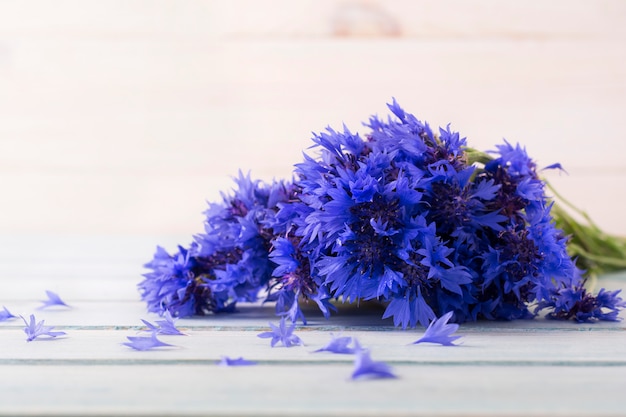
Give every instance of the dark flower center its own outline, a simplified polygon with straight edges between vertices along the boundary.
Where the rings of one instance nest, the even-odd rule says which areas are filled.
[[[506,269],[507,279],[512,282],[518,282],[529,276],[531,277],[537,274],[539,261],[543,258],[534,242],[529,238],[527,229],[523,229],[519,231],[512,231],[508,230],[500,232],[499,236],[504,243],[501,249],[501,257],[502,261],[514,261],[507,264]],[[520,300],[529,300],[531,287],[534,285],[532,280],[519,288]]]
[[[442,182],[437,182],[432,184],[432,195],[429,202],[433,209],[429,211],[430,221],[434,221],[437,225],[438,231],[442,234],[449,234],[457,227],[470,222],[470,213],[467,206],[468,202],[467,190],[461,190],[458,184],[450,184]]]
[[[230,204],[229,213],[234,217],[245,217],[248,212],[248,208],[246,206],[244,202],[238,199],[233,199]]]
[[[500,213],[510,218],[520,219],[520,211],[526,207],[527,202],[516,193],[518,184],[507,172],[502,166],[499,166],[493,171],[486,172],[480,175],[495,180],[495,184],[499,184],[501,186],[498,190],[495,198],[486,204],[488,210],[493,211],[500,210]]]
[[[318,287],[311,275],[311,271],[309,257],[304,254],[300,249],[301,237],[290,235],[289,239],[292,243],[295,249],[294,258],[298,263],[299,266],[292,272],[287,274],[280,278],[280,282],[283,289],[298,291],[299,290],[301,295],[306,296],[316,294]]]
[[[363,271],[377,272],[382,271],[384,265],[399,263],[395,253],[395,243],[391,236],[380,235],[371,225],[371,220],[377,221],[382,224],[387,224],[387,229],[397,229],[401,227],[399,217],[400,205],[398,200],[386,201],[380,194],[376,194],[371,202],[358,203],[350,208],[351,213],[356,217],[356,221],[350,226],[356,236],[354,243],[357,252],[356,256],[359,269]]]

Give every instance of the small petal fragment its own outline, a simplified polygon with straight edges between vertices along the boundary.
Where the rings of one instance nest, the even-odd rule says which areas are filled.
[[[257,364],[257,362],[244,359],[243,357],[235,358],[231,358],[227,356],[222,356],[222,358],[218,363],[219,366],[229,366],[227,367],[236,366],[252,366]]]
[[[285,317],[283,316],[278,326],[273,325],[275,324],[269,323],[272,330],[268,332],[264,332],[257,335],[260,338],[271,338],[271,346],[273,347],[279,342],[286,347],[290,347],[299,345],[303,345],[302,340],[297,336],[292,333],[295,328],[295,323],[294,323],[288,327],[286,326]]]
[[[164,316],[166,320],[157,320],[155,325],[147,321],[142,319],[141,321],[148,327],[147,331],[154,332],[158,334],[165,335],[187,335],[182,332],[176,327],[175,323],[178,319],[174,319],[169,311],[166,311]]]
[[[392,371],[390,366],[383,362],[372,360],[368,349],[361,348],[357,341],[356,343],[357,347],[354,364],[354,369],[351,376],[353,380],[361,378],[373,378],[377,379],[386,378],[398,378]]]
[[[165,320],[157,320],[156,323],[160,326],[159,330],[159,334],[168,335],[186,335],[178,329],[175,324],[178,319],[174,319],[169,311],[166,311],[164,316]]]
[[[44,303],[37,309],[43,309],[54,306],[58,306],[71,307],[61,299],[59,295],[54,292],[47,290],[46,289],[46,293],[48,298],[49,299],[41,301]]]
[[[24,317],[20,316],[26,325],[24,331],[27,336],[27,342],[33,341],[40,336],[48,336],[53,338],[67,334],[62,331],[51,331],[55,328],[52,326],[44,326],[44,320],[37,322],[36,321],[35,317],[32,313],[30,316],[30,320],[28,323]]]
[[[328,344],[321,348],[313,351],[313,353],[325,351],[334,353],[339,354],[354,354],[356,351],[356,343],[354,348],[349,346],[355,339],[349,336],[337,337],[331,334],[332,339]]]
[[[154,348],[163,347],[174,346],[163,342],[157,338],[156,332],[153,332],[150,337],[126,337],[130,341],[122,343],[122,344],[136,350],[143,351],[149,350]]]
[[[3,305],[3,310],[0,310],[0,322],[9,320],[18,317],[14,315],[4,306]]]
[[[449,324],[447,323],[453,315],[452,310],[439,318],[432,321],[421,338],[414,342],[412,344],[427,343],[425,342],[439,344],[447,346],[456,346],[452,342],[460,338],[462,336],[450,336],[458,330],[459,325],[454,323]]]

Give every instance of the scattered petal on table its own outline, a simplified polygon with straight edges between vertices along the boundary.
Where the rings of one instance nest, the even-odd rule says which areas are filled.
[[[257,362],[244,359],[243,357],[235,358],[231,358],[227,356],[222,356],[222,358],[218,363],[218,365],[223,366],[252,366],[257,364]]]
[[[40,336],[48,336],[53,338],[67,334],[62,331],[51,331],[55,328],[52,326],[44,326],[44,320],[37,322],[36,321],[35,317],[32,313],[30,316],[30,320],[28,323],[24,317],[20,316],[26,325],[24,331],[27,336],[27,342],[33,341]]]
[[[274,324],[270,323],[269,324],[272,330],[268,332],[264,332],[257,335],[258,337],[263,338],[271,338],[271,346],[274,347],[279,341],[286,347],[290,347],[304,344],[303,343],[302,340],[297,336],[292,333],[295,328],[295,322],[288,327],[286,326],[285,317],[283,316],[280,321],[279,326],[275,326]]]
[[[44,303],[37,309],[43,309],[54,306],[59,306],[70,307],[69,305],[62,300],[58,294],[49,290],[45,290],[48,298],[49,299],[41,301]]]
[[[349,345],[353,342],[353,338],[348,336],[336,337],[331,334],[331,340],[328,344],[321,348],[313,351],[313,353],[326,351],[338,354],[352,354],[356,352],[356,347],[350,347]]]
[[[153,332],[150,337],[143,337],[145,336],[134,337],[130,336],[126,338],[130,341],[122,343],[124,345],[136,350],[143,351],[149,350],[154,348],[163,347],[168,347],[173,345],[163,342],[157,338],[156,332]]]
[[[14,315],[4,306],[3,305],[3,310],[0,310],[0,322],[5,321],[7,321],[18,317]]]
[[[412,344],[425,343],[435,343],[447,346],[456,346],[453,342],[462,336],[450,336],[459,329],[459,325],[454,323],[448,324],[448,322],[452,316],[453,312],[451,311],[432,321],[421,338],[414,342]]]
[[[350,379],[369,378],[377,379],[386,378],[398,378],[392,371],[391,367],[386,363],[378,361],[372,361],[369,350],[361,347],[355,339],[356,349],[354,369]]]

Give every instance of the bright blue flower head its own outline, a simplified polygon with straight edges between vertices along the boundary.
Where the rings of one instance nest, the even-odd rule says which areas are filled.
[[[403,110],[395,100],[389,106],[391,118],[370,117],[365,134],[329,128],[313,137],[315,153],[296,165],[293,181],[265,184],[240,174],[236,181],[236,189],[206,211],[205,229],[188,248],[181,247],[171,255],[160,247],[147,267],[150,271],[139,286],[150,311],[178,316],[233,311],[236,302],[256,300],[261,290],[267,290],[267,301],[276,302],[276,313],[294,324],[298,319],[307,324],[300,303],[314,301],[326,318],[334,308],[331,299],[352,303],[373,300],[387,305],[382,318],[391,318],[397,327],[427,326],[446,312],[457,321],[532,318],[539,310],[548,309],[548,317],[582,321],[616,320],[618,311],[626,305],[616,292],[601,291],[595,297],[585,291],[580,273],[567,251],[568,238],[556,227],[551,214],[552,206],[535,164],[523,147],[505,142],[488,156],[474,157],[478,152],[468,149],[466,140],[448,126],[435,132],[430,126]],[[539,307],[533,313],[528,309],[533,303]],[[561,168],[557,163],[547,168]]]
[[[278,210],[277,203],[288,201],[291,188],[289,184],[279,182],[268,185],[241,175],[236,180],[237,188],[232,195],[223,195],[223,203],[211,204],[206,212],[205,232],[196,236],[189,248],[179,247],[178,252],[170,256],[163,248],[158,248],[153,260],[144,266],[152,271],[144,275],[145,279],[139,285],[143,299],[147,302],[149,311],[162,314],[167,311],[176,316],[202,315],[211,312],[216,313],[232,311],[238,301],[255,301],[259,292],[269,284],[273,267],[268,257],[274,235],[271,226],[276,221],[272,218]]]

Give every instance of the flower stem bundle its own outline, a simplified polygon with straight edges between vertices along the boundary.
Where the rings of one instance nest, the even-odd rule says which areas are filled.
[[[300,307],[302,302],[315,302],[327,318],[336,307],[335,299],[350,304],[373,299],[387,306],[382,318],[391,317],[396,327],[428,326],[433,319],[451,311],[455,321],[531,318],[544,309],[548,317],[582,321],[617,320],[619,309],[625,306],[617,291],[590,294],[584,286],[585,278],[576,261],[593,272],[601,271],[604,258],[592,251],[606,242],[613,242],[612,267],[622,267],[626,244],[609,240],[594,228],[595,238],[582,237],[586,231],[545,195],[546,185],[524,148],[504,142],[489,154],[468,148],[465,138],[447,128],[436,132],[394,102],[388,106],[395,117],[384,120],[371,116],[366,135],[330,129],[313,137],[316,155],[307,155],[295,167],[293,179],[265,184],[240,174],[233,194],[224,194],[221,202],[209,204],[203,231],[186,247],[180,246],[174,255],[159,247],[139,287],[149,311],[184,316],[234,311],[236,303],[257,301],[260,296],[275,303],[277,314],[307,323]]]

